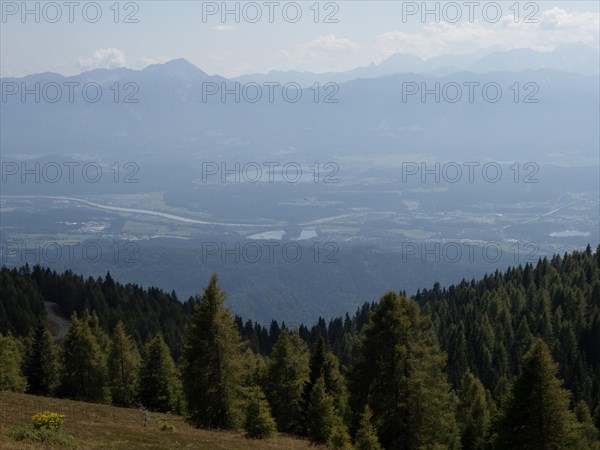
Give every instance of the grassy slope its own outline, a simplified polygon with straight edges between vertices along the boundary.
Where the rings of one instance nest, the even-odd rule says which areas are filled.
[[[233,432],[198,430],[186,424],[182,417],[156,413],[149,413],[146,426],[144,426],[144,414],[138,410],[119,408],[103,405],[4,392],[0,392],[0,448],[4,450],[13,449],[42,449],[51,448],[46,445],[23,441],[15,442],[8,434],[9,429],[17,425],[30,424],[32,415],[46,410],[65,414],[65,421],[60,433],[74,436],[80,449],[174,449],[178,448],[203,449],[242,449],[246,450],[259,449],[315,449],[306,441],[282,435],[263,441],[245,439],[242,432]],[[165,422],[174,426],[174,431],[161,431],[161,427]]]

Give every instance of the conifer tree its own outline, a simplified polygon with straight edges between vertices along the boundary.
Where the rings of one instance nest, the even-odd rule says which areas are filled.
[[[249,401],[246,410],[246,416],[244,426],[245,436],[249,438],[260,439],[268,438],[273,436],[277,430],[275,421],[271,415],[270,408],[263,391],[259,386],[256,386],[252,396]]]
[[[195,426],[211,428],[234,428],[242,424],[243,415],[240,388],[241,368],[241,339],[230,310],[223,305],[227,295],[217,286],[217,276],[213,275],[199,302],[194,308],[194,314],[184,339],[182,376],[185,396],[186,396],[189,419]]]
[[[343,450],[351,449],[353,448],[350,436],[348,432],[348,428],[343,421],[340,416],[336,416],[336,418],[328,440],[327,445],[329,448]]]
[[[578,422],[578,432],[581,437],[581,443],[583,447],[586,447],[592,450],[600,450],[600,435],[598,430],[594,424],[587,402],[581,401],[577,403],[574,411]]]
[[[561,387],[561,382],[556,378],[557,366],[554,362],[546,345],[541,339],[537,338],[523,358],[522,367],[519,375],[513,383],[508,401],[505,405],[500,423],[496,445],[500,449],[543,449],[564,450],[576,448],[577,440],[575,433],[576,420],[574,415],[569,409],[569,392]]]
[[[104,330],[100,324],[100,320],[95,310],[90,313],[88,309],[84,309],[81,319],[87,323],[99,346],[102,352],[107,353],[110,342],[107,331]]]
[[[453,449],[459,447],[459,434],[455,416],[455,400],[444,372],[445,358],[439,350],[429,318],[421,315],[417,303],[391,292],[383,297],[372,313],[369,322],[363,329],[361,345],[361,355],[353,371],[352,392],[355,415],[365,403],[371,407],[378,430],[380,443],[386,448],[413,450],[413,449],[443,447]]]
[[[372,422],[372,412],[368,405],[366,405],[360,418],[359,427],[356,434],[355,447],[358,450],[383,450],[377,436],[377,431]]]
[[[338,420],[335,409],[333,398],[326,392],[324,380],[323,376],[320,376],[315,383],[311,391],[308,407],[308,417],[306,425],[307,434],[312,443],[319,444],[326,444],[329,440],[333,430]]]
[[[45,322],[40,320],[37,326],[28,340],[24,365],[24,371],[27,378],[27,392],[34,395],[48,395],[53,391],[57,378],[57,370],[56,351],[54,347],[51,334],[48,330]]]
[[[308,378],[308,352],[306,346],[297,333],[291,333],[286,330],[280,332],[278,339],[273,347],[267,371],[267,394],[279,431],[298,434],[302,428],[301,399],[304,384]]]
[[[123,322],[119,321],[116,326],[109,347],[108,370],[109,383],[112,397],[112,403],[119,406],[130,406],[134,405],[137,386],[138,374],[140,363],[140,355],[134,342],[126,332]]]
[[[161,335],[157,334],[152,340],[145,345],[139,371],[138,393],[137,397],[139,402],[145,407],[151,410],[165,412],[173,410],[176,402],[176,369],[168,348],[165,343]]]
[[[327,393],[333,397],[336,409],[344,417],[347,409],[347,393],[345,381],[339,370],[339,362],[336,356],[327,350],[326,344],[323,336],[319,336],[315,348],[310,357],[309,364],[309,377],[303,387],[302,400],[301,404],[303,415],[303,420],[306,421],[307,409],[310,393],[314,384],[319,377],[323,376]]]
[[[0,333],[0,390],[8,390],[18,392],[24,392],[27,384],[26,378],[21,374],[22,356],[21,350],[19,344],[15,338],[9,333],[6,336]]]
[[[106,359],[87,321],[79,319],[74,312],[71,318],[71,325],[65,339],[62,353],[61,380],[60,393],[64,396],[80,400],[94,402],[109,402],[110,395],[107,385],[107,372]]]
[[[458,396],[459,400],[457,415],[461,431],[461,442],[463,450],[475,450],[485,448],[487,441],[491,417],[485,390],[480,380],[469,371],[464,374]]]
[[[240,382],[243,389],[242,395],[245,399],[249,399],[255,395],[255,386],[263,386],[266,372],[266,358],[259,354],[253,352],[249,345],[241,354],[240,372],[241,372]]]

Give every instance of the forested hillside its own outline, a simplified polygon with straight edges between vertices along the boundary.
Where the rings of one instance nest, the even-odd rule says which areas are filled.
[[[174,293],[117,283],[112,278],[86,279],[67,271],[61,275],[39,267],[0,270],[0,388],[126,406],[141,404],[152,410],[183,413],[193,425],[202,428],[245,429],[250,437],[269,437],[275,429],[337,448],[385,449],[483,448],[598,449],[600,417],[600,249],[588,249],[538,261],[536,265],[519,266],[445,288],[436,285],[409,298],[403,293],[387,293],[376,303],[366,303],[354,313],[326,321],[320,317],[315,325],[287,325],[274,320],[268,327],[233,316],[224,305],[226,296],[213,276],[202,294],[181,304]],[[54,343],[47,329],[43,302],[55,302],[72,323],[65,339]]]
[[[178,300],[174,292],[170,294],[155,288],[144,289],[135,284],[123,285],[114,281],[109,274],[103,279],[84,278],[69,271],[60,274],[38,266],[32,268],[25,266],[21,268],[9,270],[5,267],[0,272],[0,332],[5,333],[10,332],[16,336],[26,336],[36,324],[38,319],[45,316],[43,301],[56,303],[66,318],[75,312],[80,315],[86,310],[93,311],[98,318],[100,327],[106,332],[112,332],[118,321],[122,321],[137,344],[141,345],[160,331],[173,352],[177,352],[185,323],[189,318],[194,305],[189,302],[183,303]]]

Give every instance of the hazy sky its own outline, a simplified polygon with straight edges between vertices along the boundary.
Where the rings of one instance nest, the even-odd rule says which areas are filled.
[[[96,68],[128,67],[138,69],[154,63],[183,57],[210,74],[229,76],[273,70],[339,71],[379,62],[394,53],[410,53],[426,59],[441,54],[465,53],[527,47],[544,51],[553,50],[557,45],[580,42],[599,47],[600,19],[598,1],[539,2],[489,1],[426,2],[427,8],[435,11],[422,18],[422,2],[382,1],[346,1],[335,2],[287,1],[227,2],[225,7],[233,12],[222,18],[224,2],[178,1],[153,1],[121,2],[115,7],[115,1],[85,2],[27,2],[27,9],[33,11],[23,17],[22,1],[1,1],[2,17],[0,23],[0,75],[19,76],[46,71],[51,71],[69,75]]]

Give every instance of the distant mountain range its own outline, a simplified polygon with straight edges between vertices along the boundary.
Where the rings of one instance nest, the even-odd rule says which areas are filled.
[[[570,162],[579,161],[586,164],[598,157],[599,76],[577,73],[591,71],[598,51],[584,46],[573,46],[546,53],[518,50],[485,56],[472,63],[469,56],[447,56],[425,61],[406,55],[396,55],[378,65],[338,74],[340,78],[355,78],[328,87],[321,83],[317,102],[315,89],[303,89],[299,102],[284,101],[282,90],[276,90],[271,102],[267,88],[263,88],[261,100],[252,103],[253,92],[249,90],[236,101],[233,95],[210,94],[209,89],[235,90],[234,80],[209,75],[182,58],[136,71],[124,68],[94,70],[70,77],[49,73],[2,79],[3,89],[32,89],[36,82],[42,85],[39,104],[30,93],[23,100],[19,93],[3,97],[0,131],[3,158],[19,158],[34,155],[101,155],[104,159],[123,155],[140,160],[183,162],[187,165],[207,160],[269,160],[285,154],[286,161],[337,160],[355,161],[359,166],[366,160],[390,165],[390,158],[398,160],[415,155],[448,160],[464,158],[519,160],[547,161],[562,155]],[[103,97],[96,102],[85,101],[80,88],[93,81],[101,87]],[[503,95],[496,101],[484,98],[483,86],[490,83],[500,88]],[[437,83],[439,95],[427,94],[424,103],[420,92],[408,96],[409,89],[434,89]],[[435,70],[448,71],[451,64],[470,67],[470,71],[435,74]],[[62,97],[55,104],[50,101],[57,84],[62,90]],[[66,83],[76,83],[71,103]],[[469,83],[474,83],[473,102],[469,101]],[[279,79],[270,73],[272,79],[285,84],[285,76]],[[487,96],[498,96],[493,85]],[[86,95],[93,97],[97,88],[93,86]],[[462,91],[457,102],[457,86]],[[323,103],[328,98],[338,103]],[[411,73],[420,70],[429,73]]]
[[[552,52],[538,52],[527,48],[487,53],[480,52],[467,54],[438,56],[425,60],[411,54],[395,54],[380,63],[343,72],[316,73],[292,71],[271,71],[266,74],[248,74],[233,79],[244,82],[254,81],[259,82],[273,81],[286,82],[294,81],[306,88],[316,82],[344,82],[359,78],[375,78],[397,74],[412,73],[424,73],[441,76],[461,71],[467,71],[477,73],[486,73],[499,71],[518,72],[527,70],[548,69],[586,75],[598,75],[600,71],[600,49],[583,44],[562,45]]]

